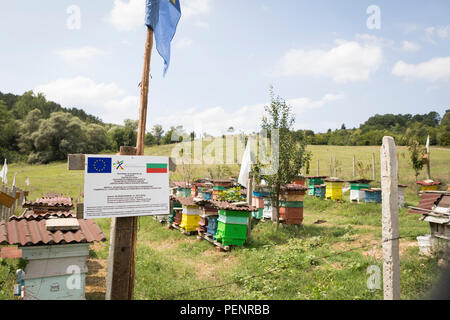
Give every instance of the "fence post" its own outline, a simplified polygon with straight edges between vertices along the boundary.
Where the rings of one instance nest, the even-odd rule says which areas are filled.
[[[375,157],[375,153],[373,153],[372,156],[372,165],[373,169],[372,167],[373,175],[373,181],[376,181],[376,166]],[[394,143],[394,148],[395,146],[395,141]]]
[[[356,166],[355,168],[356,164],[355,161],[356,163],[355,156],[353,156],[353,178],[357,177],[356,176]]]
[[[381,148],[381,175],[382,197],[382,234],[383,266],[383,274],[384,300],[400,300],[400,273],[399,242],[398,201],[398,164],[396,154],[396,148],[394,139],[387,136],[383,138],[383,144]]]

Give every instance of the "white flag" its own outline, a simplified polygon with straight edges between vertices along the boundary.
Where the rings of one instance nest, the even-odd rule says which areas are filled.
[[[249,139],[242,159],[238,183],[245,187],[249,186],[248,185],[249,174],[251,169],[251,156],[250,143],[250,139]]]
[[[25,183],[28,187],[30,185],[30,181],[28,177],[27,177],[25,181]]]
[[[429,134],[427,140],[426,145],[427,153],[430,153],[430,138]]]
[[[16,177],[18,173],[16,172],[13,179],[12,187],[16,187]]]
[[[0,172],[0,176],[2,180],[3,183],[6,184],[7,184],[7,171],[8,173],[7,165],[7,161],[5,157],[4,164],[4,165],[1,171]]]

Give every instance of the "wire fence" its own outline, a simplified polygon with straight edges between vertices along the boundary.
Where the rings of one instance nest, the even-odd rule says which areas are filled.
[[[291,268],[296,267],[302,267],[307,265],[311,266],[314,261],[316,261],[342,255],[351,252],[375,246],[379,247],[388,242],[395,241],[403,239],[415,239],[415,236],[401,236],[391,239],[383,240],[376,244],[373,243],[356,247],[350,248],[350,249],[326,255],[319,257],[312,258],[305,262],[299,264],[295,264],[287,266],[282,266],[273,268],[262,273],[251,275],[247,277],[224,283],[190,290],[173,294],[159,299],[160,300],[171,300],[178,297],[188,295],[199,292],[228,286],[241,283],[250,280],[257,278],[261,278],[271,274]]]

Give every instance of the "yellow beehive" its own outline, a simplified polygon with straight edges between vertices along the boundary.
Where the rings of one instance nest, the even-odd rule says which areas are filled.
[[[181,228],[188,232],[196,231],[199,226],[201,212],[199,206],[195,204],[193,198],[182,198],[180,200],[183,209],[182,213],[181,222],[179,226]]]
[[[421,191],[437,191],[438,189],[438,185],[440,185],[440,181],[426,180],[424,181],[418,181],[417,184],[421,186]]]
[[[188,232],[196,231],[199,226],[200,218],[200,216],[198,215],[189,215],[183,214],[182,217],[180,228],[184,229],[187,233]]]
[[[328,178],[330,179],[325,179],[326,189],[325,199],[338,200],[342,200],[342,189],[344,181],[336,178]]]

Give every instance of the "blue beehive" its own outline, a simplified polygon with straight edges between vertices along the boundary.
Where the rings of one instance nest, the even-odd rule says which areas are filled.
[[[381,189],[377,189],[374,188],[370,189],[364,189],[361,191],[365,191],[365,202],[368,203],[382,203],[382,198]]]
[[[217,230],[218,222],[218,217],[220,216],[208,216],[207,219],[208,219],[207,232],[210,234],[214,236],[216,234]]]

